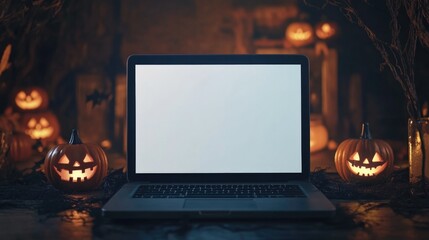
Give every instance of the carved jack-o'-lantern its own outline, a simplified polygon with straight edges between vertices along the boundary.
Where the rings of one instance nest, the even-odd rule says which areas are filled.
[[[315,30],[316,36],[320,39],[324,40],[332,38],[337,35],[338,30],[338,26],[336,23],[328,21],[323,21],[325,22],[320,22],[320,23],[316,25]]]
[[[285,35],[287,41],[292,45],[296,47],[299,47],[307,45],[313,42],[314,37],[313,34],[313,30],[312,26],[308,23],[304,22],[294,22],[289,25],[286,30]]]
[[[381,140],[372,139],[371,136],[368,123],[364,123],[362,126],[362,133],[360,139],[350,139],[346,140],[339,145],[335,154],[335,162],[336,168],[339,174],[345,181],[370,183],[382,180],[389,176],[393,168],[393,160],[394,158],[392,148],[385,142]]]
[[[98,187],[107,174],[107,166],[108,168],[107,158],[101,147],[95,144],[88,143],[86,144],[82,143],[76,130],[74,129],[68,144],[61,144],[50,149],[46,156],[44,164],[44,171],[50,183],[57,188],[68,191],[79,191],[90,190]]]
[[[14,97],[12,100],[13,104],[15,108],[21,111],[25,111],[44,110],[47,108],[48,104],[48,96],[47,92],[43,89],[38,87],[29,87],[24,89],[20,89],[13,95]]]
[[[59,135],[60,130],[58,121],[56,116],[52,112],[48,111],[43,112],[29,113],[24,114],[22,118],[22,127],[26,130],[24,130],[31,138],[36,139],[40,139],[48,141],[52,141],[57,139]]]

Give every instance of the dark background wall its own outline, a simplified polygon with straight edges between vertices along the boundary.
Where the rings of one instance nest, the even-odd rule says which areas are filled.
[[[352,77],[358,75],[362,80],[362,120],[371,122],[374,135],[380,138],[400,139],[406,141],[407,112],[402,91],[387,70],[380,71],[381,58],[363,31],[354,24],[349,22],[337,8],[329,6],[324,8],[307,6],[303,1],[285,0],[258,1],[230,0],[121,0],[65,1],[63,6],[56,11],[48,9],[27,12],[29,16],[25,18],[18,18],[14,21],[5,21],[0,33],[0,49],[12,42],[14,51],[11,57],[13,64],[12,70],[0,77],[3,82],[1,90],[0,110],[4,110],[8,104],[8,94],[11,90],[24,85],[40,85],[47,89],[51,98],[51,107],[57,114],[63,127],[62,134],[66,137],[70,129],[77,124],[76,90],[76,82],[80,75],[94,74],[102,76],[107,86],[113,86],[117,75],[125,74],[126,58],[132,54],[155,53],[234,53],[236,46],[236,31],[234,13],[237,9],[253,10],[265,6],[297,6],[300,13],[305,13],[308,22],[315,24],[324,17],[339,23],[340,35],[329,45],[338,50],[339,114],[342,137],[357,136],[360,127],[340,120],[354,115],[348,107],[350,96],[349,82]],[[383,37],[388,38],[389,32],[388,27],[389,15],[383,7],[383,1],[369,4],[363,2],[356,4],[368,23]],[[427,49],[418,48],[416,64],[416,79],[421,103],[428,101],[429,90],[428,81],[429,70]],[[113,100],[108,107],[114,108]],[[283,32],[277,34],[282,37]],[[106,116],[115,117],[111,114]]]

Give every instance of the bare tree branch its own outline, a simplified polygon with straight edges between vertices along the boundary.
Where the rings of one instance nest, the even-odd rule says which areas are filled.
[[[363,20],[352,5],[350,0],[327,0],[328,4],[338,7],[343,13],[346,18],[350,21],[357,24],[367,35],[382,58],[383,62],[381,64],[382,68],[387,67],[392,74],[394,79],[399,83],[405,94],[407,101],[407,109],[411,118],[416,119],[421,117],[420,109],[416,92],[414,78],[414,64],[416,47],[416,43],[419,35],[420,41],[424,41],[424,37],[420,30],[424,27],[422,21],[423,17],[423,13],[429,14],[428,8],[429,4],[424,9],[422,5],[423,1],[394,0],[387,0],[386,5],[391,18],[390,26],[391,34],[391,39],[390,43],[381,40],[374,30],[369,27]],[[404,7],[411,22],[415,22],[410,27],[404,46],[400,37],[401,27],[399,23],[399,14],[402,7]],[[422,31],[428,34],[428,31]],[[426,2],[429,0],[423,0]],[[421,13],[416,13],[416,11]]]

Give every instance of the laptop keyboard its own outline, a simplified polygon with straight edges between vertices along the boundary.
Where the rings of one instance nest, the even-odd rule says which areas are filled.
[[[286,198],[305,198],[306,196],[298,185],[280,184],[157,184],[155,185],[141,185],[133,195],[133,198]]]

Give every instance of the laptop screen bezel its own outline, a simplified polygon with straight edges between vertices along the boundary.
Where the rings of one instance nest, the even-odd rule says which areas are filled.
[[[247,55],[133,55],[128,58],[127,63],[127,175],[129,181],[154,182],[282,182],[292,180],[308,180],[310,168],[309,139],[309,121],[310,117],[309,98],[309,63],[307,57],[303,55],[288,55],[282,54],[268,55],[251,54]],[[162,173],[158,174],[154,173],[136,173],[136,115],[135,74],[136,65],[155,65],[159,65],[196,64],[260,64],[297,64],[301,65],[301,119],[302,123],[301,132],[301,159],[302,173]]]

